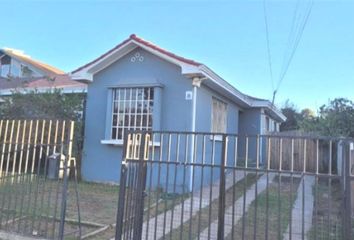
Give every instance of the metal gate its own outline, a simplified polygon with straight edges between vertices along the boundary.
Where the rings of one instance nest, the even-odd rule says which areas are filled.
[[[48,120],[0,120],[0,239],[14,239],[18,235],[22,235],[28,238],[63,239],[68,235],[75,236],[80,235],[80,222],[75,226],[71,226],[68,231],[64,231],[70,169],[72,175],[76,177],[76,171],[75,160],[72,156],[74,122],[70,121]]]
[[[135,131],[125,134],[116,229],[116,239],[229,239],[354,239],[354,148],[352,139],[313,137],[263,135],[241,136],[230,134],[179,132],[154,132]]]

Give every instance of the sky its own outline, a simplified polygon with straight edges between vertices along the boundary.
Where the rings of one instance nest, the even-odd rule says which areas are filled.
[[[2,25],[0,33],[0,48],[5,47],[20,49],[32,57],[69,72],[99,56],[127,38],[133,33],[162,47],[177,54],[203,63],[232,84],[239,90],[250,95],[271,100],[274,87],[278,83],[284,55],[288,49],[287,46],[297,0],[265,0],[271,62],[267,53],[267,40],[263,0],[255,1],[248,0],[212,1],[195,0],[187,1],[98,1],[91,0],[79,1],[13,1],[0,0],[0,21]],[[313,7],[300,41],[286,75],[279,88],[275,101],[276,105],[282,107],[287,99],[299,109],[310,108],[316,111],[320,106],[337,97],[343,97],[354,100],[354,0],[314,0]],[[271,63],[274,79],[271,81],[269,63]],[[304,7],[307,0],[299,0]],[[303,9],[299,7],[298,14],[304,13]]]

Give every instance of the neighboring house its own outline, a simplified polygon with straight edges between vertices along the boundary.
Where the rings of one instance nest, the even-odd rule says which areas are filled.
[[[140,38],[133,34],[129,38],[91,62],[77,69],[71,73],[71,78],[88,84],[86,109],[85,138],[81,175],[85,180],[101,182],[117,182],[119,179],[124,131],[132,129],[171,131],[190,131],[228,133],[257,135],[279,130],[279,124],[286,119],[284,115],[267,100],[251,97],[242,93],[210,69],[204,64],[178,56]]]
[[[0,96],[8,96],[15,92],[37,91],[42,92],[50,90],[54,88],[60,89],[65,93],[79,93],[86,92],[86,84],[71,80],[70,76],[66,74],[61,70],[49,65],[33,59],[30,56],[26,55],[21,51],[13,49],[6,48],[4,49],[0,49]]]

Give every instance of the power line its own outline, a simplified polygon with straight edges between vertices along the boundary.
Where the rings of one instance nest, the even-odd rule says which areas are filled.
[[[289,33],[287,45],[284,54],[282,65],[279,74],[279,78],[276,86],[274,89],[274,80],[271,54],[269,36],[269,28],[266,5],[266,0],[264,0],[263,3],[264,18],[265,24],[267,45],[268,61],[272,86],[273,94],[272,100],[272,104],[274,104],[275,98],[278,91],[288,71],[290,65],[295,54],[307,23],[312,10],[313,4],[313,0],[309,0],[307,7],[305,4],[305,9],[302,14],[300,7],[300,0],[297,1],[292,20],[290,32]]]
[[[266,0],[264,0],[263,3],[264,19],[265,23],[266,35],[267,48],[268,60],[268,64],[270,73],[270,77],[272,86],[272,90],[274,91],[274,81],[272,67],[272,61],[270,47],[269,35],[268,22],[267,15],[266,4]]]

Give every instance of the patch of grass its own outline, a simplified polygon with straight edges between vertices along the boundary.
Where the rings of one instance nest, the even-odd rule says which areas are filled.
[[[315,203],[312,222],[313,221],[312,227],[308,233],[308,238],[312,240],[313,239],[324,240],[339,240],[344,239],[342,232],[342,209],[343,197],[340,182],[338,179],[334,179],[330,180],[329,179],[319,178],[317,182],[313,188],[313,192],[315,200]]]
[[[202,231],[209,226],[209,224],[218,218],[219,199],[217,198],[208,206],[201,209],[192,218],[187,221],[181,226],[179,228],[175,229],[166,236],[165,239],[180,239],[181,235],[183,239],[189,239],[191,236],[191,239],[198,237],[198,232]],[[250,173],[245,175],[247,176],[241,180],[237,182],[230,188],[225,192],[225,208],[231,207],[233,203],[242,196],[244,191],[257,181],[260,176],[260,173],[257,177],[256,174]]]
[[[260,193],[256,199],[251,204],[248,210],[234,227],[233,232],[228,235],[226,239],[237,239],[264,239],[267,234],[269,239],[282,239],[283,235],[287,228],[289,222],[289,218],[292,207],[296,199],[296,192],[299,181],[298,179],[293,178],[293,180],[289,177],[282,177],[280,178],[276,177],[273,182],[271,182],[266,190]],[[265,228],[268,222],[268,230]],[[254,237],[254,232],[256,230],[256,234]]]

